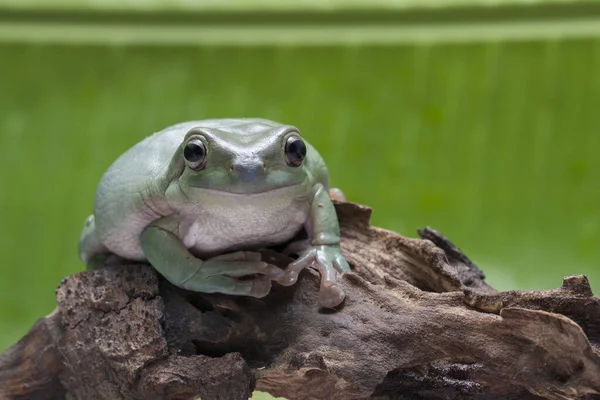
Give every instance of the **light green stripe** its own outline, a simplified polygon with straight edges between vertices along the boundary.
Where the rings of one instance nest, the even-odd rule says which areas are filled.
[[[200,1],[188,0],[28,0],[0,0],[0,7],[18,10],[93,10],[116,11],[253,11],[297,11],[320,10],[401,10],[415,8],[437,8],[463,6],[479,6],[483,7],[492,6],[550,4],[568,4],[581,3],[581,0],[369,0],[296,0],[292,1],[270,0],[206,0]]]
[[[52,23],[30,23],[4,22],[0,23],[0,42],[25,42],[91,44],[140,44],[163,45],[283,45],[341,45],[419,43],[459,43],[501,41],[526,41],[538,39],[565,38],[581,38],[600,37],[600,20],[559,21],[506,23],[480,23],[452,25],[386,26],[367,25],[347,26],[246,26],[168,26],[162,25],[137,27],[130,25],[116,25]]]

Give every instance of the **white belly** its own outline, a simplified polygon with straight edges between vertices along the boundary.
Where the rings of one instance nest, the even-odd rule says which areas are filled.
[[[306,201],[294,200],[286,196],[280,196],[267,193],[265,194],[248,196],[232,195],[224,195],[204,203],[192,218],[187,218],[189,223],[181,225],[181,238],[185,245],[195,254],[199,256],[212,255],[228,251],[261,247],[284,243],[292,238],[302,229],[310,214],[310,204]]]

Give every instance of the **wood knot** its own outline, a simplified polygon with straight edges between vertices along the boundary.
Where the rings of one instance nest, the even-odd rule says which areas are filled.
[[[300,370],[301,369],[308,369],[312,370],[316,369],[324,371],[328,370],[324,359],[322,356],[314,353],[296,353],[292,358],[290,362],[290,367]]]
[[[575,296],[588,297],[592,297],[593,293],[588,279],[585,275],[574,275],[563,278],[563,283],[561,289],[566,291],[570,294]]]

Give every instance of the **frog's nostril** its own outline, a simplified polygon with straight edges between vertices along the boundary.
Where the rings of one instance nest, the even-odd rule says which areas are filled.
[[[230,166],[230,170],[235,172],[239,180],[243,182],[249,182],[257,180],[264,174],[264,164],[261,162],[244,162],[240,163],[235,163]]]

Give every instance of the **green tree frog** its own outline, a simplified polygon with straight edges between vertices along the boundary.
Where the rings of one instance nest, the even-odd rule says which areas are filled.
[[[114,162],[102,177],[96,192],[93,214],[86,220],[79,244],[80,258],[92,268],[94,259],[111,254],[130,260],[147,261],[170,282],[179,287],[192,291],[263,297],[269,293],[273,281],[283,285],[293,285],[303,269],[310,266],[317,269],[321,276],[319,303],[325,307],[334,307],[343,301],[344,293],[337,283],[338,274],[351,270],[340,249],[340,233],[337,215],[329,195],[329,176],[325,163],[319,154],[301,135],[295,127],[261,119],[214,119],[180,123],[153,134],[132,147]],[[293,239],[302,229],[306,229],[308,240],[293,242],[289,247],[300,256],[285,269],[263,262],[258,249],[286,243]]]

